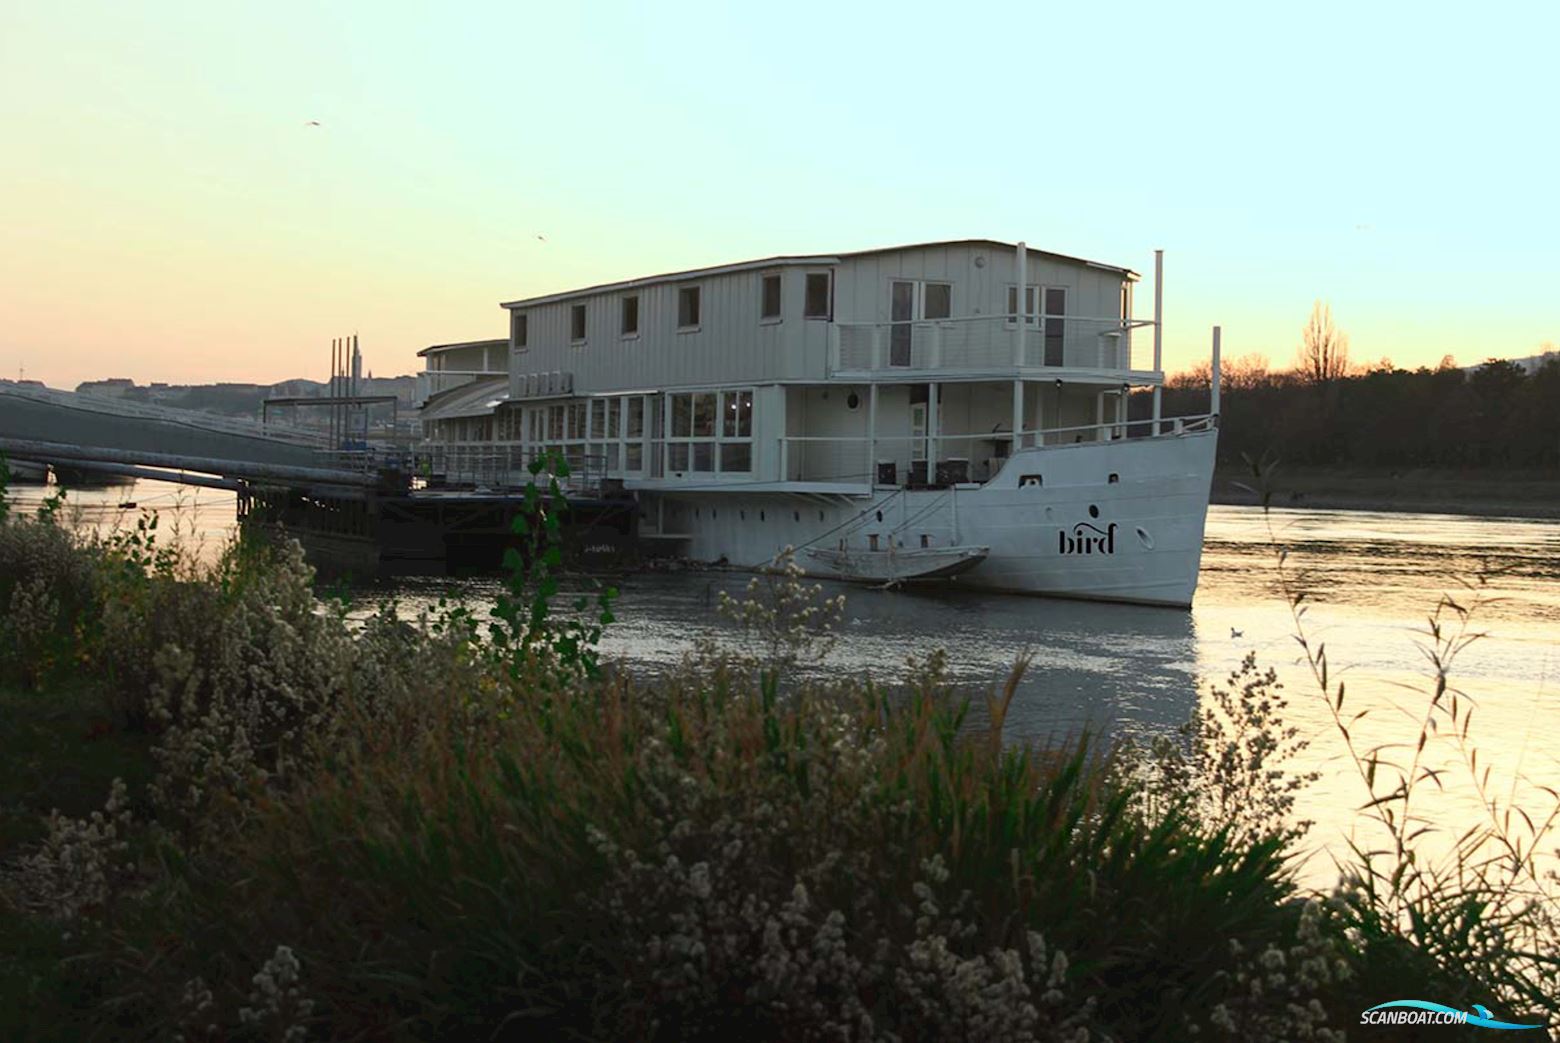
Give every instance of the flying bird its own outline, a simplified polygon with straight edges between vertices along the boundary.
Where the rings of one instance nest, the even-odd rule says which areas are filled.
[[[545,242],[547,241],[545,235],[538,234],[534,236],[538,241]]]
[[[1232,627],[1231,630],[1231,638],[1235,639],[1239,638],[1243,636],[1243,631],[1237,629]]]
[[[310,120],[306,122],[306,126],[313,126],[317,127],[321,125],[320,121],[316,120]]]

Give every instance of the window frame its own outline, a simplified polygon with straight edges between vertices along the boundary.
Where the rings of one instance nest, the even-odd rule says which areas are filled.
[[[571,304],[570,321],[570,344],[575,346],[582,345],[588,342],[588,317],[587,306],[583,303]]]
[[[510,324],[511,343],[515,350],[523,351],[528,349],[528,313],[517,309],[511,311]]]
[[[822,270],[810,270],[805,273],[803,299],[803,319],[814,321],[834,321],[834,298],[835,282],[833,269]],[[826,279],[825,305],[822,313],[816,313],[812,310],[811,291],[812,280],[820,277]]]
[[[766,272],[760,273],[759,286],[759,321],[761,325],[773,325],[783,321],[784,290],[782,272]],[[768,287],[772,279],[775,287],[775,310],[771,313],[766,312]]]
[[[641,326],[641,299],[639,294],[629,294],[620,297],[620,339],[626,340],[639,339]],[[627,327],[630,307],[633,313],[633,325],[631,329]]]
[[[702,325],[702,283],[684,283],[677,286],[677,333],[698,332]],[[693,294],[692,322],[684,322],[684,303],[689,293]]]
[[[698,477],[738,476],[751,480],[756,461],[755,410],[757,399],[755,385],[669,392],[664,393],[662,413],[667,419],[661,446],[664,474]],[[701,399],[707,396],[714,401],[708,432],[701,433],[700,415]],[[738,457],[735,450],[746,447],[746,468],[729,467],[726,460]],[[728,427],[737,432],[728,435]]]

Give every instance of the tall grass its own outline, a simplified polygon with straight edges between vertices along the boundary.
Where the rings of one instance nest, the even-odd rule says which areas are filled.
[[[1487,576],[1473,576],[1437,599],[1417,637],[1425,668],[1425,686],[1412,716],[1415,726],[1403,740],[1367,744],[1357,736],[1373,709],[1349,703],[1347,684],[1332,668],[1325,643],[1314,634],[1309,611],[1313,596],[1274,528],[1270,509],[1275,461],[1248,461],[1264,510],[1276,575],[1315,694],[1322,700],[1361,790],[1355,818],[1368,835],[1345,837],[1346,855],[1333,856],[1341,883],[1329,910],[1359,949],[1361,981],[1384,997],[1402,976],[1416,977],[1436,1001],[1468,1009],[1473,1003],[1501,1003],[1514,1010],[1560,1020],[1560,879],[1543,867],[1546,855],[1560,855],[1560,791],[1528,780],[1514,767],[1506,795],[1491,785],[1492,764],[1481,760],[1473,724],[1477,702],[1454,681],[1458,657],[1485,635],[1476,628],[1480,612],[1488,606]],[[1446,819],[1464,817],[1439,797],[1460,784],[1475,794],[1484,817],[1448,835]],[[1462,769],[1461,780],[1440,764],[1447,750]]]
[[[1086,735],[1050,748],[1002,744],[1002,723],[1027,663],[988,698],[989,729],[967,727],[970,696],[948,688],[937,657],[909,664],[899,678],[804,681],[793,670],[836,607],[781,564],[726,610],[750,626],[742,649],[707,648],[653,685],[595,665],[593,642],[611,599],[579,629],[524,600],[556,593],[544,572],[518,576],[490,634],[468,613],[401,623],[385,612],[361,628],[317,601],[297,548],[236,548],[216,566],[181,565],[143,531],[139,544],[70,543],[56,567],[90,567],[94,593],[68,629],[99,676],[117,728],[144,739],[156,776],[142,791],[116,791],[99,819],[55,816],[38,844],[0,853],[0,919],[34,940],[44,931],[63,958],[51,977],[0,942],[0,995],[26,993],[44,1020],[0,1011],[0,1035],[80,1038],[585,1039],[1336,1039],[1363,1007],[1418,988],[1426,965],[1471,997],[1491,976],[1451,965],[1421,936],[1369,920],[1370,902],[1308,899],[1293,880],[1282,783],[1264,770],[1222,776],[1269,802],[1148,798],[1140,763]],[[1275,759],[1294,747],[1274,702],[1256,717],[1232,694],[1240,750]],[[103,884],[84,899],[60,888],[82,866]],[[53,540],[32,519],[19,539]],[[1209,784],[1200,768],[1181,789]]]

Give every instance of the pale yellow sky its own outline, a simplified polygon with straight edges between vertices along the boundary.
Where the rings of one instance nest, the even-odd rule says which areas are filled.
[[[1546,44],[1560,27],[1552,6],[1534,4],[1441,23],[1414,6],[1325,4],[1300,15],[1257,15],[1249,5],[1116,7],[1060,13],[1026,5],[981,10],[893,5],[489,5],[65,3],[0,11],[0,376],[25,372],[59,387],[107,375],[178,382],[322,377],[332,337],[357,332],[375,373],[411,372],[425,344],[505,335],[498,301],[619,278],[782,253],[835,251],[941,238],[994,237],[1149,270],[1154,247],[1167,249],[1167,369],[1183,368],[1205,355],[1209,325],[1224,324],[1226,352],[1290,361],[1313,298],[1329,299],[1359,358],[1413,365],[1528,354],[1560,336],[1553,135]]]

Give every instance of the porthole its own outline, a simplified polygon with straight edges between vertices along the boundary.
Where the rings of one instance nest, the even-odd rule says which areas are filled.
[[[1119,484],[1119,474],[1115,473],[1110,473],[1108,477],[1108,484]]]
[[[876,519],[879,523],[883,521],[883,513],[881,509],[876,511]]]
[[[1091,518],[1099,518],[1099,508],[1095,505],[1091,504],[1088,509],[1088,512]]]
[[[799,523],[800,519],[799,511],[793,511],[793,517],[794,521]]]
[[[766,512],[762,509],[759,516],[761,522],[766,520]]]
[[[739,520],[744,521],[746,518],[745,509],[739,511]]]
[[[854,411],[859,407],[860,403],[859,395],[855,392],[851,392],[846,399],[848,409]]]
[[[822,522],[825,520],[825,513],[822,509],[819,512],[819,521]]]

